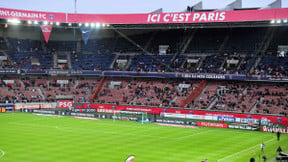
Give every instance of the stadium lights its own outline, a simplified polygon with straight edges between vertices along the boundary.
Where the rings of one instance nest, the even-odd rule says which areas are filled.
[[[288,21],[288,19],[284,19],[283,22],[283,23],[287,23]]]
[[[107,24],[105,25],[108,27],[111,25]]]
[[[44,25],[48,25],[48,22],[46,21],[43,22]]]
[[[59,26],[61,24],[58,22],[56,22],[56,25]]]
[[[276,23],[279,24],[281,23],[281,20],[277,20]]]
[[[38,21],[34,21],[34,24],[37,25],[38,23]]]
[[[85,27],[88,27],[89,25],[89,23],[85,23]]]
[[[107,25],[104,23],[103,22],[102,27],[105,27]]]
[[[96,23],[96,28],[98,28],[102,25],[100,23]]]
[[[77,24],[80,26],[82,26],[82,23]]]
[[[50,22],[50,25],[53,25],[53,22]]]
[[[275,20],[271,20],[270,23],[273,24],[275,23]]]
[[[93,27],[96,25],[93,23],[91,23],[90,26]]]
[[[32,21],[30,20],[28,20],[28,24],[32,24]]]
[[[68,23],[68,26],[72,26],[72,23]]]
[[[14,24],[20,24],[22,22],[20,20],[16,19],[8,19],[8,22]]]

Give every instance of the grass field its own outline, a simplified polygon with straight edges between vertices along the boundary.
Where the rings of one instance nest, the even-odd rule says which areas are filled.
[[[124,162],[129,155],[135,155],[135,162],[199,162],[206,158],[211,162],[248,162],[253,155],[258,162],[261,154],[260,145],[261,141],[266,144],[265,153],[269,161],[275,161],[276,150],[279,145],[285,150],[288,151],[288,135],[281,134],[281,142],[276,141],[276,134],[251,131],[200,127],[198,128],[187,128],[160,126],[153,123],[145,124],[129,121],[97,120],[92,120],[78,119],[71,117],[57,117],[39,116],[27,113],[0,113],[0,161],[30,161],[57,161],[66,162],[75,161],[120,162]]]

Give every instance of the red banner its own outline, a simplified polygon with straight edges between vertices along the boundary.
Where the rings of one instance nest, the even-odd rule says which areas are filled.
[[[288,134],[288,129],[286,128],[274,128],[263,126],[265,127],[261,127],[260,130],[261,131],[265,132],[269,132],[273,133],[278,132]]]
[[[66,14],[64,13],[46,12],[33,11],[21,10],[12,9],[0,8],[0,18],[5,19],[12,19],[27,20],[31,20],[31,21],[35,20],[40,21],[59,22],[66,22]]]
[[[68,14],[68,22],[72,22],[76,23],[83,22],[93,23],[100,22],[98,23],[121,24],[138,24],[161,23],[200,23],[223,22],[227,22],[250,21],[258,21],[278,19],[288,19],[288,8],[282,8],[280,9],[272,9],[250,10],[226,11],[199,12],[195,12],[163,13],[141,14]]]
[[[259,119],[264,120],[266,119],[271,121],[273,123],[277,123],[281,124],[286,125],[288,126],[288,118],[286,117],[280,117],[268,115],[258,115],[246,114],[234,113],[218,112],[208,111],[190,110],[162,108],[140,107],[142,106],[130,106],[116,105],[112,105],[92,104],[85,104],[84,103],[83,108],[102,109],[112,109],[116,110],[133,111],[140,111],[148,113],[160,115],[162,112],[171,113],[200,115],[213,116],[221,116],[239,118]],[[78,107],[81,108],[83,107]]]
[[[197,126],[210,127],[223,128],[227,128],[228,126],[228,125],[224,123],[220,123],[206,122],[197,122]]]
[[[138,24],[161,23],[200,23],[223,22],[230,22],[253,21],[273,20],[282,19],[288,19],[288,8],[249,10],[227,11],[198,12],[189,12],[161,13],[139,14],[87,14],[61,13],[47,12],[31,11],[0,8],[0,18],[5,19],[33,20],[44,21],[60,22],[83,23],[95,23],[122,24]]]
[[[54,25],[40,25],[43,35],[45,39],[45,40],[47,44],[50,36],[50,34],[52,30],[52,26]]]
[[[73,101],[67,100],[59,100],[57,104],[57,107],[61,109],[64,108],[65,109],[74,107],[73,106]]]

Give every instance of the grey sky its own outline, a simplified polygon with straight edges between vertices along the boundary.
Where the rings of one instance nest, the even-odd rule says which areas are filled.
[[[188,5],[192,6],[193,5],[201,1],[201,0],[77,0],[77,12],[80,13],[136,13],[148,13],[155,10],[159,8],[163,8],[164,12],[180,12],[185,10]],[[46,11],[57,12],[65,12],[74,13],[74,0],[0,0],[0,7],[3,8],[21,9],[26,10]],[[219,9],[223,8],[235,0],[202,0],[204,9]],[[265,7],[271,3],[275,0],[242,0],[242,7]],[[282,7],[287,9],[288,5],[288,0],[282,0]]]

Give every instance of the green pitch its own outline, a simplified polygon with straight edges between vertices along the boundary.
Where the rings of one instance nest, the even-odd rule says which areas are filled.
[[[73,161],[78,162],[90,161],[105,162],[124,162],[129,155],[135,155],[135,162],[200,162],[204,159],[209,159],[209,162],[241,162],[248,162],[253,155],[258,162],[261,155],[260,143],[265,142],[265,154],[269,161],[275,161],[276,150],[279,145],[286,151],[288,150],[288,135],[281,134],[281,141],[277,142],[275,134],[259,132],[240,130],[209,128],[200,127],[196,129],[190,128],[186,128],[159,126],[152,123],[145,124],[129,121],[97,120],[92,120],[78,119],[66,116],[64,117],[55,117],[39,116],[27,113],[0,113],[0,161],[19,161],[23,162],[54,161],[69,162]]]

